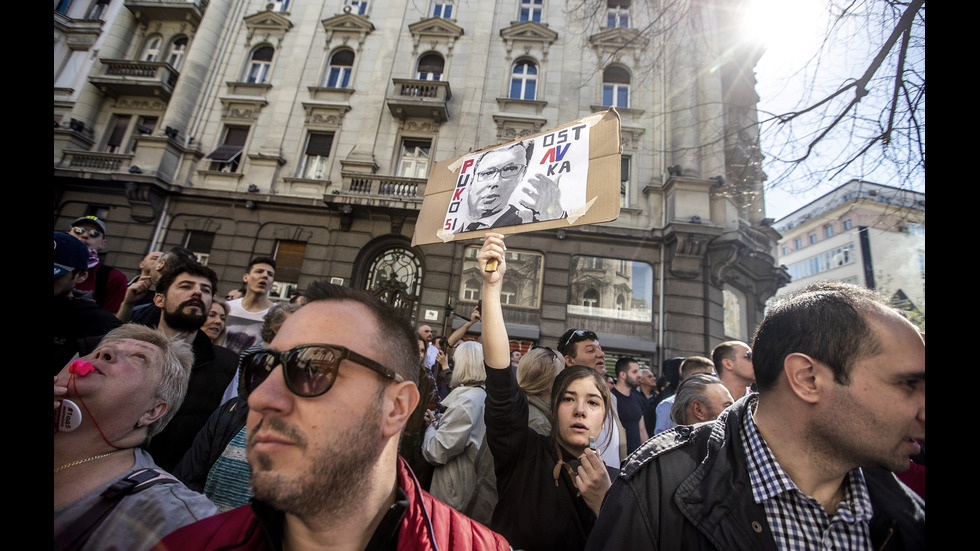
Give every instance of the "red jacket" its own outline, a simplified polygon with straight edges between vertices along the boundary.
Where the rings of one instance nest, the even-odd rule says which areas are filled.
[[[398,534],[398,551],[508,551],[512,549],[504,537],[446,505],[415,485],[413,475],[404,460],[399,457],[398,483],[407,496],[408,505],[401,522]],[[266,527],[259,521],[250,505],[245,505],[222,514],[211,517],[186,526],[170,534],[154,547],[154,551],[165,550],[230,550],[253,551],[279,549],[279,541],[272,547],[266,536]],[[434,535],[438,547],[434,546],[432,540]]]

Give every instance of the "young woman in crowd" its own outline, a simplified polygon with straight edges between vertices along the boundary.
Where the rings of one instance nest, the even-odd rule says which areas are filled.
[[[616,469],[607,468],[594,447],[604,424],[611,421],[609,413],[609,391],[604,376],[589,368],[579,366],[564,368],[555,379],[551,395],[551,418],[553,422],[549,436],[543,436],[528,427],[528,401],[518,384],[510,365],[509,344],[500,303],[501,286],[506,270],[503,235],[488,233],[478,257],[483,277],[482,338],[487,367],[487,393],[486,410],[487,438],[493,457],[497,481],[498,502],[490,527],[505,536],[514,548],[527,551],[568,550],[583,549]],[[497,262],[496,271],[486,272],[486,266],[491,259]]]
[[[564,367],[564,359],[550,348],[534,348],[522,356],[519,362],[517,370],[517,383],[526,395],[529,407],[528,426],[538,433],[544,436],[550,436],[552,424],[550,419],[551,399],[552,388],[557,375]]]
[[[230,312],[230,308],[226,300],[214,295],[210,310],[205,322],[200,329],[206,333],[214,345],[224,346],[227,332],[226,327],[226,320]]]

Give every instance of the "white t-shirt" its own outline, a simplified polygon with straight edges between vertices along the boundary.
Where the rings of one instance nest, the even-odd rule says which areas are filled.
[[[269,308],[256,312],[250,312],[244,309],[241,304],[243,299],[236,299],[228,302],[229,308],[229,314],[226,320],[226,326],[227,334],[225,347],[238,354],[254,344],[261,343],[261,331],[265,316]]]

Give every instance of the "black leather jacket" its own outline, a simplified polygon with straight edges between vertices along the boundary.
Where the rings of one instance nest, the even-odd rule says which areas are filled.
[[[605,498],[598,518],[587,543],[585,550],[670,549],[777,551],[762,505],[754,503],[743,447],[737,433],[745,415],[757,395],[752,394],[739,400],[715,421],[691,426],[679,426],[651,438],[628,458]],[[863,469],[873,508],[870,530],[873,550],[909,550],[925,548],[925,524],[924,501],[897,480],[893,473],[878,469]]]

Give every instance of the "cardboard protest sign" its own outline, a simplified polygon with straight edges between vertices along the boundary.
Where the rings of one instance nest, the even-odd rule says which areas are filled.
[[[506,234],[611,221],[618,217],[620,202],[620,118],[613,108],[534,135],[493,146],[449,160],[436,162],[429,177],[412,245],[417,245],[481,237],[488,231]]]

